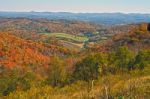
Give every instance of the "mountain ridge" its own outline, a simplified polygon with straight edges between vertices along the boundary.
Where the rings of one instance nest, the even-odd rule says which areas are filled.
[[[35,11],[27,12],[10,12],[0,11],[0,17],[4,18],[8,17],[6,18],[17,18],[21,17],[32,18],[45,18],[51,20],[65,19],[70,20],[76,20],[88,22],[99,24],[110,25],[114,25],[129,24],[145,22],[150,22],[150,14],[133,13],[118,13],[120,12],[114,13],[80,13],[64,12],[33,12]]]

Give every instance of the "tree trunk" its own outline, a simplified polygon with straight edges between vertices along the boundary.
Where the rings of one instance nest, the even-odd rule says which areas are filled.
[[[108,99],[108,88],[105,84],[104,86],[105,90],[106,99]]]

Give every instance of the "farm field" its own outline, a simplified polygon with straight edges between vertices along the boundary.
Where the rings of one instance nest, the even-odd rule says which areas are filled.
[[[72,41],[73,42],[80,43],[84,43],[84,42],[89,40],[89,38],[82,36],[77,36],[64,33],[42,33],[40,34],[46,35],[50,37],[54,37],[58,38],[62,40]]]

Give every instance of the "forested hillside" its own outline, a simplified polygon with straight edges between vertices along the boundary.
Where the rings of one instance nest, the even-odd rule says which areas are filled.
[[[145,23],[140,24],[136,24],[113,26],[110,27],[98,25],[77,21],[69,21],[63,20],[55,21],[43,19],[36,19],[18,18],[14,19],[2,18],[0,21],[0,99],[149,99],[150,97],[150,37],[149,24]]]
[[[0,18],[0,24],[1,22],[0,27],[1,31],[13,31],[17,30],[21,32],[24,31],[28,32],[41,33],[46,32],[51,33],[56,32],[54,33],[59,32],[57,33],[61,32],[65,33],[76,34],[90,32],[95,32],[97,28],[98,29],[103,27],[102,26],[90,23],[80,21],[76,21],[62,20],[64,19],[60,20],[51,20],[40,18],[31,19],[29,18]]]

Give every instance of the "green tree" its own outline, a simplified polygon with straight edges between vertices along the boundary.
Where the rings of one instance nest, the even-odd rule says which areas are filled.
[[[123,69],[127,69],[130,68],[130,64],[133,59],[133,53],[127,48],[129,47],[123,46],[121,47],[119,47],[115,52],[113,56],[113,60],[114,62],[113,63],[123,71]]]
[[[105,55],[101,54],[91,54],[84,58],[80,61],[76,63],[74,73],[73,71],[73,76],[74,80],[83,80],[87,82],[88,84],[87,90],[88,94],[87,98],[88,96],[88,99],[90,95],[90,91],[94,90],[93,89],[94,84],[94,80],[99,78],[100,74],[103,72],[105,65],[107,62],[106,57],[105,59]]]
[[[5,69],[1,77],[0,78],[0,91],[1,95],[4,95],[5,96],[12,92],[16,90],[17,86],[17,82],[19,77],[18,72],[18,70],[16,69],[10,70],[5,68]]]
[[[138,54],[135,58],[134,67],[136,68],[143,69],[147,66],[150,65],[150,50],[143,50],[138,53]]]
[[[26,73],[21,75],[19,69],[15,68],[13,70],[5,69],[5,73],[4,71],[1,77],[0,75],[0,95],[4,95],[5,96],[14,91],[18,89],[19,87],[19,90],[27,90],[31,88],[31,82],[35,80],[34,79],[33,73],[29,73],[29,72]]]
[[[63,84],[66,78],[66,76],[67,72],[66,74],[65,64],[63,60],[62,60],[58,57],[54,57],[49,64],[48,73],[48,79],[47,80],[49,84],[55,87],[55,86],[59,86]]]
[[[75,68],[73,75],[73,78],[77,80],[79,80],[90,81],[98,78],[100,74],[101,71],[103,71],[99,69],[101,68],[102,70],[102,65],[103,67],[106,61],[101,54],[91,54],[93,55],[89,55],[80,61],[76,63]]]

